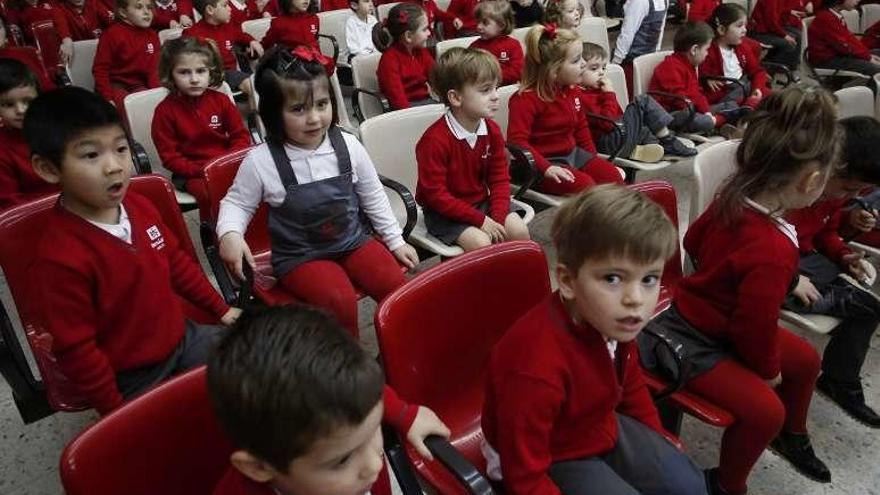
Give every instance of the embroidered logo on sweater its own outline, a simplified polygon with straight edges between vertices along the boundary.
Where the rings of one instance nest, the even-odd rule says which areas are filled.
[[[581,109],[581,102],[579,97],[574,97],[574,105],[576,112],[580,113]]]
[[[221,127],[221,125],[220,120],[218,115],[211,115],[210,120],[209,126],[214,129]]]
[[[483,153],[481,156],[482,161],[483,160],[487,160],[490,154],[490,148],[489,144],[487,144]]]
[[[153,54],[155,50],[152,42],[148,42],[146,46],[146,52],[149,54]]]
[[[161,232],[156,225],[151,225],[146,231],[147,235],[150,240],[150,244],[153,249],[160,250],[165,248],[165,242]]]
[[[226,40],[225,43],[225,49],[231,51],[233,47],[232,44],[231,40]]]
[[[318,29],[317,25],[313,24],[310,24],[310,30],[311,34],[316,35],[318,31]]]
[[[509,56],[507,51],[501,51],[500,54],[499,58],[500,62],[508,62],[509,60]]]

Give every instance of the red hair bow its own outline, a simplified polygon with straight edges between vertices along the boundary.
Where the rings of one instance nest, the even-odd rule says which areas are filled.
[[[409,17],[408,12],[402,9],[401,9],[398,15],[398,22],[405,25],[409,22]]]
[[[317,49],[313,47],[305,45],[299,45],[291,51],[291,54],[301,60],[311,62],[317,62],[323,66],[329,75],[333,74],[334,65],[332,60],[324,55]]]
[[[553,23],[548,23],[544,25],[544,31],[546,35],[547,35],[549,39],[553,40],[556,38],[557,32],[557,24]]]

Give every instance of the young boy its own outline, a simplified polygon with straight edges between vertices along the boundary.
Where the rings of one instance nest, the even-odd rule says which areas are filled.
[[[685,145],[673,136],[668,127],[674,119],[650,95],[639,95],[627,107],[625,113],[620,107],[614,87],[606,74],[607,54],[604,48],[596,43],[584,42],[583,57],[586,63],[586,69],[582,78],[583,91],[581,100],[590,123],[590,130],[595,139],[598,151],[609,154],[621,146],[619,133],[613,132],[614,125],[606,121],[590,118],[590,113],[610,118],[623,125],[623,144],[618,155],[645,162],[657,162],[666,154],[685,157],[696,155],[698,150]]]
[[[107,414],[128,398],[142,392],[160,380],[206,361],[207,351],[224,330],[220,326],[198,325],[185,319],[182,302],[189,303],[227,325],[233,322],[241,311],[226,304],[209,283],[197,262],[184,250],[148,199],[133,193],[126,194],[132,169],[128,139],[115,109],[101,97],[81,88],[67,87],[44,94],[32,102],[23,125],[36,173],[46,181],[61,187],[62,194],[45,221],[45,234],[34,248],[34,313],[53,338],[53,350],[59,367],[75,388],[100,414]]]
[[[449,111],[427,129],[415,148],[419,172],[416,200],[422,205],[428,232],[447,244],[456,244],[467,251],[507,240],[529,239],[528,229],[510,199],[510,182],[504,137],[498,125],[491,119],[498,107],[497,85],[500,78],[500,68],[496,59],[485,50],[457,47],[444,52],[431,71],[430,84]]]
[[[853,117],[841,120],[846,136],[842,162],[846,164],[828,182],[823,193],[824,197],[812,206],[790,212],[785,216],[796,228],[800,253],[800,283],[785,306],[797,312],[825,314],[842,319],[825,348],[822,363],[822,373],[817,382],[817,389],[837,404],[853,418],[873,428],[880,428],[880,416],[865,402],[860,375],[874,333],[880,320],[880,301],[864,283],[866,264],[862,254],[853,251],[846,245],[837,232],[842,214],[842,207],[866,188],[880,184],[880,153],[875,147],[880,138],[880,123],[871,117]]]
[[[346,43],[348,51],[347,58],[349,64],[355,56],[373,53],[376,51],[372,38],[372,33],[374,26],[379,22],[374,15],[374,6],[372,0],[353,0],[348,4],[354,14],[346,20],[345,29]]]
[[[232,90],[239,90],[249,95],[252,91],[248,73],[241,71],[233,50],[236,45],[246,48],[250,57],[262,57],[263,49],[261,44],[248,34],[242,31],[240,26],[231,23],[231,11],[228,0],[194,0],[194,6],[203,18],[194,25],[183,32],[184,36],[200,37],[214,40],[223,60],[225,73],[224,78]]]
[[[703,133],[722,128],[726,123],[731,125],[724,128],[722,134],[729,135],[735,132],[734,124],[751,110],[747,107],[738,107],[736,102],[728,101],[710,106],[699,81],[697,69],[705,59],[714,34],[711,28],[704,22],[687,22],[677,30],[673,42],[674,53],[668,56],[656,67],[648,90],[671,93],[689,98],[694,106],[696,112],[691,119],[684,100],[668,97],[658,97],[658,103],[671,113],[673,120],[668,126],[675,131]]]
[[[119,112],[124,115],[124,97],[131,93],[159,86],[158,65],[160,45],[157,33],[150,28],[153,16],[151,0],[117,0],[117,21],[100,37],[93,64],[93,72],[95,83],[95,91],[109,101],[113,102]]]
[[[513,495],[595,495],[634,493],[690,495],[707,493],[702,472],[667,439],[642,376],[635,339],[655,311],[663,267],[678,245],[677,232],[662,209],[640,193],[615,185],[594,186],[563,205],[554,220],[552,234],[558,254],[556,273],[559,289],[515,323],[495,346],[490,359],[482,425],[486,443],[482,446],[491,477],[502,477],[506,491]]]
[[[495,56],[501,67],[501,86],[518,83],[522,75],[524,63],[524,55],[522,46],[517,39],[510,36],[515,26],[513,10],[508,0],[479,1],[475,10],[475,15],[478,21],[476,29],[480,37],[469,46],[473,48],[482,48]]]
[[[230,457],[232,466],[214,490],[214,495],[361,495],[371,490],[376,495],[391,494],[383,458],[383,444],[380,422],[392,424],[424,457],[431,458],[423,440],[429,435],[449,436],[449,430],[429,408],[406,405],[384,382],[380,367],[338,323],[321,311],[305,307],[288,306],[270,308],[251,317],[243,318],[221,342],[208,363],[207,382],[215,413],[237,450]]]
[[[0,59],[0,210],[15,206],[41,196],[57,192],[58,188],[39,177],[34,171],[30,161],[30,151],[22,133],[23,120],[28,106],[38,95],[38,83],[33,73],[20,61],[8,59]]]

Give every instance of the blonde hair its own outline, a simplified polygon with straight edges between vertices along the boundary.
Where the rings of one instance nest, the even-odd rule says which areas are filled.
[[[161,85],[173,93],[178,90],[174,83],[172,73],[174,68],[177,64],[180,56],[186,54],[204,55],[209,72],[209,87],[215,88],[224,82],[223,62],[214,40],[200,37],[183,37],[167,41],[162,47],[159,62],[158,72]]]
[[[485,18],[493,20],[502,26],[502,35],[510,35],[515,27],[515,19],[513,10],[508,0],[483,0],[478,3],[474,12],[475,17],[478,21]]]
[[[526,38],[526,59],[521,84],[520,91],[535,90],[540,99],[546,101],[553,101],[555,93],[555,75],[564,62],[568,48],[572,44],[582,42],[575,32],[564,29],[556,29],[555,35],[550,35],[544,25],[535,25],[528,32]]]
[[[475,85],[486,82],[491,82],[497,85],[501,79],[501,72],[500,65],[496,57],[484,49],[455,47],[443,53],[434,65],[429,76],[430,85],[442,102],[449,107],[448,92],[452,90],[461,91],[465,86],[470,84]]]

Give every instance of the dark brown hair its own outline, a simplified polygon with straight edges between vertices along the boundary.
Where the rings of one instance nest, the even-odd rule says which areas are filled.
[[[700,46],[707,44],[714,38],[714,33],[711,27],[704,22],[698,22],[688,21],[677,30],[673,39],[673,48],[675,52],[686,52],[695,45]]]
[[[160,82],[166,88],[173,92],[178,91],[173,82],[172,72],[180,56],[186,54],[197,54],[205,57],[210,76],[209,87],[215,88],[222,84],[224,79],[223,62],[214,40],[205,38],[189,37],[183,37],[167,41],[162,47],[158,70]]]
[[[430,85],[442,103],[449,106],[448,91],[453,90],[461,91],[467,84],[481,84],[487,82],[492,82],[497,86],[501,79],[501,71],[499,62],[492,54],[482,49],[472,48],[454,47],[443,53],[434,65],[430,73]]]
[[[413,3],[403,2],[391,8],[385,20],[376,24],[373,29],[372,36],[374,45],[378,50],[382,51],[386,50],[403,36],[407,32],[415,32],[418,28],[422,18],[426,17],[426,12],[422,7]]]

